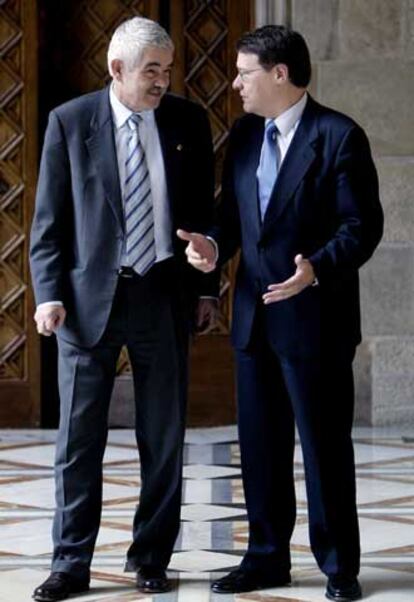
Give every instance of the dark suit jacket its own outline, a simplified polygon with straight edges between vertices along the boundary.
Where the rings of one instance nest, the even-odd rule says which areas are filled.
[[[124,222],[108,88],[69,101],[51,112],[45,138],[40,169],[35,212],[31,236],[31,266],[36,304],[61,299],[67,310],[67,319],[59,334],[70,341],[87,346],[95,344],[103,333],[108,319],[117,283],[124,232]],[[201,278],[185,261],[184,245],[174,234],[177,227],[193,231],[203,231],[210,226],[213,209],[213,160],[210,128],[205,111],[194,103],[172,95],[166,95],[155,113],[165,165],[168,195],[171,207],[177,274],[174,289],[180,293],[184,304],[199,294],[215,294],[214,279]]]
[[[241,246],[241,258],[237,276],[233,317],[232,337],[235,347],[242,348],[248,344],[256,308],[269,284],[281,282],[293,275],[295,270],[294,257],[300,253],[311,261],[320,285],[309,287],[293,298],[265,306],[268,336],[279,353],[291,356],[318,355],[322,348],[352,350],[361,340],[358,269],[370,257],[382,236],[383,216],[378,194],[378,182],[367,139],[362,129],[348,117],[320,105],[309,97],[301,120],[280,170],[263,223],[258,210],[256,174],[264,132],[264,119],[253,115],[246,115],[236,122],[231,133],[223,180],[223,198],[219,213],[218,226],[210,232],[219,245],[221,263],[225,261]]]

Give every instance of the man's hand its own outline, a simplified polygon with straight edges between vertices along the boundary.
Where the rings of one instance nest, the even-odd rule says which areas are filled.
[[[208,238],[201,234],[195,233],[190,233],[184,230],[180,229],[177,231],[177,235],[181,240],[188,241],[185,253],[186,252],[188,262],[195,268],[205,273],[213,271],[216,266],[216,249],[214,245]]]
[[[47,336],[49,336],[56,331],[59,327],[63,325],[66,315],[66,311],[62,305],[42,305],[37,308],[34,318],[37,326],[38,333]]]
[[[206,298],[200,298],[198,304],[196,314],[196,318],[197,334],[204,334],[208,332],[213,329],[216,324],[218,313],[218,302],[216,299]]]
[[[300,254],[295,257],[296,270],[293,276],[283,282],[276,284],[272,284],[268,286],[268,292],[263,295],[264,304],[268,304],[280,301],[285,300],[299,293],[314,282],[315,278],[315,274],[311,263]]]

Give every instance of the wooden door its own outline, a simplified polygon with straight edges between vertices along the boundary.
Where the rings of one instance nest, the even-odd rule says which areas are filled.
[[[113,31],[120,22],[134,15],[145,16],[159,21],[171,34],[176,46],[176,63],[172,83],[172,90],[200,102],[208,111],[213,131],[217,169],[217,200],[220,194],[219,179],[229,128],[241,109],[230,85],[234,75],[235,41],[242,32],[249,29],[251,17],[250,0],[184,0],[180,1],[156,0],[36,0],[5,0],[0,3],[0,109],[1,113],[0,134],[0,381],[0,426],[25,426],[38,424],[40,416],[39,392],[40,388],[39,356],[42,360],[43,390],[43,425],[56,426],[58,414],[56,378],[56,350],[53,338],[43,339],[41,347],[32,321],[33,307],[27,258],[27,243],[33,206],[37,170],[38,140],[42,143],[47,116],[51,108],[68,99],[101,87],[107,82],[106,49]],[[219,325],[213,334],[196,338],[192,346],[189,421],[191,425],[225,424],[235,420],[233,361],[229,341],[234,263],[224,269],[221,287],[221,311]],[[118,365],[118,377],[114,392],[119,406],[132,399],[132,383],[127,355],[123,352]],[[114,423],[124,427],[133,423],[129,409],[124,420],[115,419]],[[35,80],[39,70],[39,87]],[[39,106],[37,121],[37,98]]]
[[[235,75],[235,62],[236,58],[235,43],[242,33],[250,29],[252,20],[251,0],[220,0],[206,1],[184,0],[170,3],[170,33],[176,45],[176,57],[172,80],[172,90],[200,103],[207,109],[212,127],[216,166],[216,202],[220,197],[220,179],[229,130],[234,119],[242,113],[238,96],[231,90],[231,83]],[[194,338],[191,353],[191,376],[189,396],[189,424],[193,426],[204,426],[235,423],[235,400],[234,363],[229,338],[236,259],[226,265],[222,272],[220,296],[220,314],[218,326],[212,333]]]
[[[30,280],[27,255],[29,231],[33,209],[37,167],[37,105],[36,101],[37,85],[37,9],[35,0],[3,0],[0,4],[0,400],[0,426],[33,426],[39,423],[40,409],[39,378],[39,343],[33,321],[34,305],[30,287]]]

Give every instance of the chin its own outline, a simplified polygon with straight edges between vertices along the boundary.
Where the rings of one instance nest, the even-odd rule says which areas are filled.
[[[157,108],[159,105],[163,97],[163,95],[155,97],[156,96],[150,96],[148,99],[148,104],[150,107],[151,108]]]
[[[253,113],[254,111],[252,107],[248,103],[244,102],[243,105],[243,110],[247,113]]]

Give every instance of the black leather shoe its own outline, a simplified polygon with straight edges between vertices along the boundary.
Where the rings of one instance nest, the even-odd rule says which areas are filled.
[[[329,577],[327,585],[326,596],[329,600],[333,600],[337,602],[351,602],[355,600],[359,600],[362,596],[362,590],[356,577],[339,577]]]
[[[46,581],[36,588],[33,593],[32,598],[37,601],[42,602],[53,602],[65,599],[72,594],[84,592],[89,590],[89,580],[81,580],[74,577],[68,573],[58,572],[52,572]]]
[[[224,594],[239,593],[289,585],[291,581],[290,575],[288,571],[265,576],[253,571],[246,571],[240,568],[231,572],[224,577],[217,580],[212,583],[211,588],[213,592]]]
[[[137,572],[136,585],[138,590],[144,593],[161,593],[170,591],[172,587],[171,583],[167,577],[165,570],[161,567],[153,566],[141,566]]]

